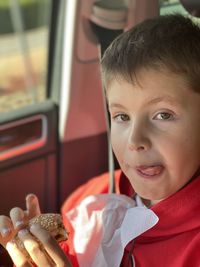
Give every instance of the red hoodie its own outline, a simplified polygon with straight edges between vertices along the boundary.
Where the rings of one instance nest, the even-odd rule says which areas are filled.
[[[152,207],[152,209],[159,218],[159,222],[152,228],[134,240],[134,244],[131,242],[126,248],[125,254],[121,266],[123,267],[127,266],[125,263],[129,250],[133,251],[136,267],[200,267],[200,177],[197,177],[185,187],[173,195],[157,204]],[[108,193],[108,174],[105,174],[91,180],[87,183],[76,190],[65,202],[62,207],[62,213],[66,227],[70,232],[70,240],[60,245],[72,261],[73,267],[78,267],[78,265],[74,251],[72,242],[73,238],[73,230],[69,224],[64,214],[71,209],[80,203],[83,198],[93,194]],[[130,196],[133,192],[127,178],[118,170],[116,173],[116,185],[117,193],[122,193]]]

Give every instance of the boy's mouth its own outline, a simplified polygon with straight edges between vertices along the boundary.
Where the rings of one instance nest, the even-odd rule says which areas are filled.
[[[148,166],[143,165],[141,166],[137,166],[136,169],[137,173],[141,176],[146,177],[144,178],[149,178],[160,175],[163,171],[164,170],[164,166],[160,165],[156,165]]]

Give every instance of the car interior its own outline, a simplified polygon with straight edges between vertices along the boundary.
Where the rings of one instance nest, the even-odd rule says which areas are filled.
[[[110,192],[115,192],[115,186],[113,180],[114,170],[119,167],[113,155],[109,139],[109,119],[104,92],[101,80],[100,60],[104,52],[111,42],[120,34],[143,20],[172,12],[178,12],[191,15],[199,23],[200,9],[200,2],[196,0],[81,0],[68,1],[58,0],[32,0],[22,1],[16,0],[0,6],[0,20],[5,16],[4,20],[8,21],[6,25],[7,29],[0,29],[0,55],[2,59],[0,79],[0,182],[0,214],[8,215],[11,208],[15,206],[25,208],[25,197],[29,192],[38,195],[43,212],[59,212],[62,204],[74,190],[91,178],[106,172],[110,172]],[[0,267],[9,267],[13,265],[5,249],[0,246]]]

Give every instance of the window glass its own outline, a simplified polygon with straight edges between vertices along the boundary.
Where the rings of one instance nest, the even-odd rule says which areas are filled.
[[[160,0],[160,15],[163,15],[175,13],[179,13],[185,15],[189,15],[195,23],[200,23],[200,18],[195,17],[190,15],[180,2],[179,0]]]
[[[187,14],[187,12],[181,4],[179,0],[160,0],[160,15],[163,15],[171,13],[176,13]]]
[[[50,20],[51,10],[51,0],[1,0],[0,3],[0,112],[6,112],[39,102],[44,101],[46,93],[47,59],[48,51],[48,40]]]

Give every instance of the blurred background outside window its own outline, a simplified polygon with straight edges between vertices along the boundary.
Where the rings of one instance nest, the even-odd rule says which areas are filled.
[[[48,41],[51,10],[51,0],[1,0],[0,3],[0,113],[10,111],[21,108],[25,106],[40,102],[45,100],[46,94],[47,59],[48,53]]]
[[[159,0],[160,4],[160,15],[162,15],[174,13],[178,13],[186,15],[187,13],[187,12],[182,5],[179,0]]]
[[[195,17],[189,14],[188,12],[180,2],[179,0],[159,0],[160,8],[160,15],[172,14],[173,13],[178,13],[180,14],[189,16],[194,22],[199,24],[200,22],[200,18]]]

